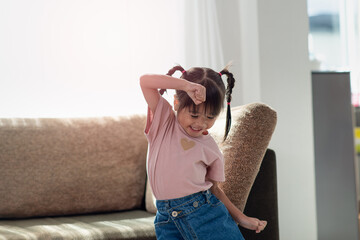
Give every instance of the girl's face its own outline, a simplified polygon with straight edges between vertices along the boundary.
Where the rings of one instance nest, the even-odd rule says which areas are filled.
[[[184,108],[179,111],[177,106],[178,104],[175,100],[175,109],[177,112],[177,117],[178,121],[181,126],[190,136],[195,137],[199,137],[203,135],[203,133],[207,134],[207,130],[211,128],[214,124],[216,120],[217,116],[211,115],[209,110],[205,112],[205,108],[203,103],[199,105],[198,106],[196,111],[192,110],[192,108],[188,107]]]

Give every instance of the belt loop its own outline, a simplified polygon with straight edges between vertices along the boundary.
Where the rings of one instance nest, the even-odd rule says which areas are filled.
[[[205,191],[205,193],[206,199],[209,204],[210,200],[211,193],[209,189]]]

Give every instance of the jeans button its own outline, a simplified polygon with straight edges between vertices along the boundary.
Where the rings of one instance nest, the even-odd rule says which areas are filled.
[[[196,201],[193,203],[193,207],[197,208],[199,204],[198,201]]]
[[[172,214],[173,217],[177,217],[178,216],[178,212],[177,211],[173,211]]]

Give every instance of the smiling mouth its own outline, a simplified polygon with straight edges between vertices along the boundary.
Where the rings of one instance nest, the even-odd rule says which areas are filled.
[[[190,129],[193,131],[198,132],[202,131],[202,129],[194,128],[191,126],[190,125]]]

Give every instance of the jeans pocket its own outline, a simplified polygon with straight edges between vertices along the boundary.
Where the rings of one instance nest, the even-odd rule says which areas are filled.
[[[219,206],[222,202],[213,194],[211,194],[209,200],[209,202],[210,206],[215,207]]]
[[[166,213],[161,213],[158,211],[157,210],[156,216],[154,221],[155,227],[158,226],[159,226],[169,223],[170,220],[170,216]]]

